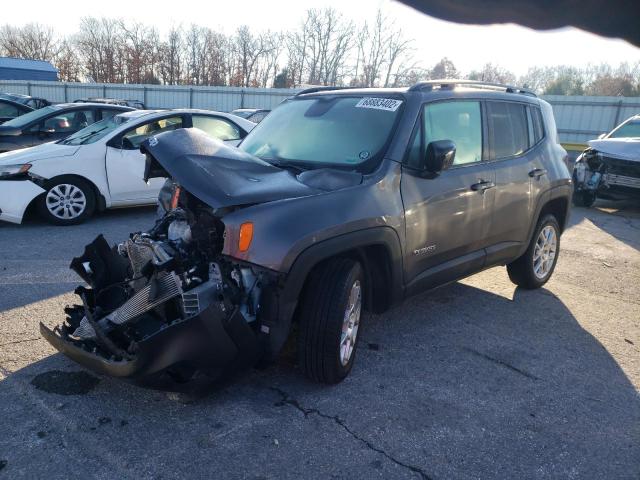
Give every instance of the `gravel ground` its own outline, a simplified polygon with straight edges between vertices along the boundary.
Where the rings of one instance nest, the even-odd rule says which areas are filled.
[[[574,209],[571,226],[562,238],[562,251],[554,277],[541,291],[518,291],[509,281],[504,268],[495,268],[413,299],[384,315],[367,317],[354,371],[342,384],[328,388],[304,380],[290,355],[263,371],[250,371],[199,399],[150,390],[85,372],[54,350],[37,333],[38,320],[53,325],[62,320],[64,306],[78,282],[67,265],[101,231],[113,242],[126,238],[129,232],[149,227],[154,211],[145,209],[108,212],[79,227],[57,228],[32,220],[21,226],[0,223],[0,479],[110,479],[222,478],[226,479],[375,478],[461,479],[474,478],[582,478],[607,479],[640,479],[640,209],[630,204],[598,203],[596,209]]]

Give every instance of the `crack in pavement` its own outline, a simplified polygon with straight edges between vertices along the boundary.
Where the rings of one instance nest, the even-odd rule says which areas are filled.
[[[280,388],[271,386],[270,389],[279,395],[282,399],[275,405],[288,405],[292,406],[302,413],[305,418],[313,414],[332,421],[341,427],[351,436],[362,443],[371,450],[381,454],[389,460],[397,465],[407,469],[419,475],[424,480],[433,480],[430,476],[420,468],[403,462],[397,459],[381,448],[375,446],[371,442],[355,433],[345,422],[336,415],[334,416],[326,414],[314,408],[304,408],[297,400],[293,398],[286,392]]]
[[[484,353],[478,351],[474,349],[467,347],[463,347],[463,349],[473,354],[492,362],[509,369],[526,377],[535,380],[539,380],[539,378],[532,374],[524,370],[518,368],[508,363],[498,359],[492,357]]]
[[[1,344],[0,343],[0,347],[9,346],[7,345],[19,344],[34,341],[40,340],[43,337],[38,337],[36,338],[30,338],[19,340],[9,342]]]

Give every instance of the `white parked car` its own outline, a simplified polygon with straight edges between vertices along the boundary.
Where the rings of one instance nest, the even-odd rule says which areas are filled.
[[[139,150],[140,144],[151,135],[180,128],[199,128],[212,137],[236,145],[256,124],[231,114],[202,110],[182,109],[161,111],[139,110],[126,112],[93,124],[62,140],[11,152],[0,154],[0,219],[20,224],[28,207],[33,201],[42,217],[52,223],[60,225],[78,224],[90,217],[96,209],[154,204],[164,180],[157,178],[144,182],[145,157]]]

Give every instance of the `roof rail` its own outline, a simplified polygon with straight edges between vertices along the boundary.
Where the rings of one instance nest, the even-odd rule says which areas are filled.
[[[442,80],[437,80],[421,81],[409,88],[409,91],[414,91],[440,89],[452,89],[458,86],[464,86],[474,88],[502,91],[509,93],[517,93],[537,97],[537,95],[530,89],[503,84],[471,80],[444,79]]]
[[[305,89],[295,94],[295,96],[297,96],[305,94],[313,93],[325,91],[339,90],[348,89],[352,89],[355,87],[341,86],[316,86],[318,87],[313,87]]]

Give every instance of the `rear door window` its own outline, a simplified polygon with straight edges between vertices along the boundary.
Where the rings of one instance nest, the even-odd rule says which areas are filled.
[[[193,115],[192,120],[194,129],[195,127],[203,131],[212,137],[223,141],[238,140],[241,138],[241,131],[236,125],[229,121],[220,117],[216,117],[197,115]]]
[[[183,124],[182,117],[177,116],[174,117],[159,119],[141,125],[130,130],[123,135],[123,147],[126,149],[138,149],[142,142],[150,136],[167,131],[170,131],[182,128]]]
[[[499,102],[491,101],[487,103],[487,115],[489,130],[489,160],[508,158],[519,155],[525,152],[529,147],[529,132],[527,120],[526,106],[522,104],[507,102]],[[535,138],[535,131],[532,132]]]
[[[108,119],[113,117],[117,114],[121,113],[123,112],[119,110],[109,109],[101,109],[101,119]]]

